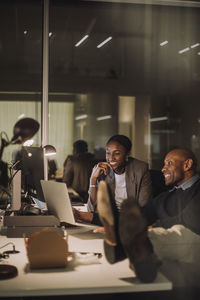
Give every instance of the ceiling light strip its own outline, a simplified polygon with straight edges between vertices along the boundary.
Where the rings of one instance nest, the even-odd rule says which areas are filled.
[[[80,115],[76,117],[75,116],[75,120],[78,120],[85,119],[89,116],[86,114],[82,114],[84,115]]]
[[[85,35],[80,41],[75,44],[75,47],[77,47],[85,41],[89,36],[90,35]]]
[[[186,48],[185,48],[179,51],[178,53],[181,54],[186,52],[190,50],[190,48],[188,47]]]
[[[107,115],[105,116],[97,117],[96,120],[98,121],[107,120],[105,119],[110,119],[113,117],[111,115]]]
[[[198,47],[200,44],[200,43],[197,43],[189,47],[193,49],[194,48]]]
[[[168,120],[168,117],[166,116],[162,116],[164,117],[158,117],[150,118],[149,121],[151,122],[155,122]]]
[[[100,48],[112,39],[111,35],[109,38],[108,36],[108,38],[98,45],[97,44],[97,48]]]
[[[161,41],[160,46],[163,46],[169,43],[168,42],[167,40],[162,42]]]

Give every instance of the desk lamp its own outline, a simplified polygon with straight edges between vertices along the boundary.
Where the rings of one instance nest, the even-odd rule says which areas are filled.
[[[14,126],[13,131],[13,136],[11,140],[6,140],[1,137],[0,159],[0,163],[3,153],[3,151],[5,147],[10,145],[11,144],[21,144],[25,142],[26,140],[30,139],[36,134],[40,127],[39,123],[35,120],[31,118],[23,118],[18,121]],[[1,264],[0,267],[0,280],[3,279],[13,278],[13,277],[17,276],[18,272],[18,271],[16,267],[11,265]],[[0,173],[1,177],[3,178],[3,174]],[[16,253],[15,249],[12,253]],[[6,170],[7,172],[7,167]]]
[[[9,142],[2,138],[1,139],[0,159],[1,160],[4,148],[9,145],[12,144],[22,144],[26,141],[30,139],[36,134],[39,129],[40,126],[38,122],[35,120],[31,118],[22,118],[24,119],[20,119],[14,126],[13,131],[13,136],[11,140]]]
[[[44,155],[47,156],[47,157],[56,155],[56,148],[54,146],[50,145],[47,145],[43,147],[44,151]]]
[[[4,148],[12,144],[21,144],[30,139],[36,134],[40,127],[39,123],[35,120],[31,118],[23,118],[18,121],[14,126],[13,131],[13,136],[11,140],[9,141],[6,134],[6,139],[2,138],[2,134],[1,132],[1,137],[0,160],[0,187],[1,185],[7,188],[9,179],[8,176],[7,167],[7,163],[3,162],[2,159]]]

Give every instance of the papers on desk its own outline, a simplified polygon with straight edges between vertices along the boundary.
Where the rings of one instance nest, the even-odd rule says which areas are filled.
[[[46,203],[41,201],[38,199],[34,197],[32,197],[32,198],[34,202],[36,207],[40,208],[42,210],[47,210],[47,208]]]
[[[80,252],[73,252],[75,253],[70,253],[72,254],[73,262],[74,264],[81,265],[100,264],[101,262],[102,255],[101,253],[85,252],[84,253]]]

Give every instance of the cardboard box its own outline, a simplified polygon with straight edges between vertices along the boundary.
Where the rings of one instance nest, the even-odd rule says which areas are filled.
[[[44,228],[41,232],[36,232],[28,238],[24,237],[27,254],[30,266],[31,269],[46,268],[64,267],[67,265],[69,253],[68,250],[68,245],[67,236],[63,238],[60,234],[48,228]]]

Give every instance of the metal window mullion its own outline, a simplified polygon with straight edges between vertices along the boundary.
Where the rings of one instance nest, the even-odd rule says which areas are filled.
[[[42,88],[43,91],[42,96],[42,145],[43,147],[48,144],[48,97],[49,69],[49,19],[49,0],[44,0],[43,19],[43,72],[42,77],[43,75]],[[44,179],[47,180],[48,178],[48,167],[47,163],[48,163],[46,158],[44,155]]]

